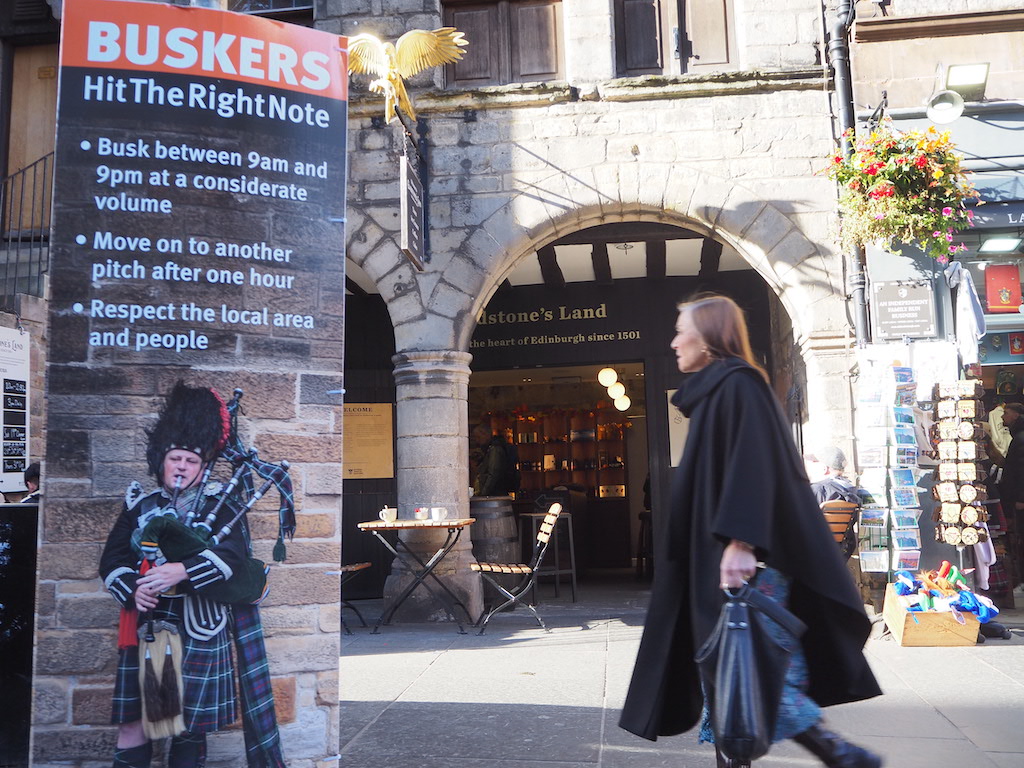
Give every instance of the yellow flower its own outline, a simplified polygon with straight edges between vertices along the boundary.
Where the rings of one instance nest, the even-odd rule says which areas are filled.
[[[942,178],[944,176],[944,172],[940,169],[933,172],[933,178],[938,179]]]

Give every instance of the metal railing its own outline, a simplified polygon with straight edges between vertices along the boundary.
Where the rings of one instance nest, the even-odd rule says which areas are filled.
[[[14,296],[20,293],[39,297],[43,295],[44,277],[49,265],[49,238],[53,180],[53,154],[52,152],[4,179],[0,188],[0,300],[6,308],[14,307]]]

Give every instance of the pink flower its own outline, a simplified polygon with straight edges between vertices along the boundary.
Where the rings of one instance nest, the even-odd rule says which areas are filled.
[[[932,237],[937,238],[941,236],[943,232],[937,230],[932,232]]]
[[[952,215],[953,211],[954,210],[950,207],[946,207],[942,209],[942,215],[948,217]]]
[[[966,215],[969,220],[974,218],[974,211],[970,209],[966,209]]]
[[[947,233],[945,236],[947,241],[950,242],[953,240],[953,236],[951,233]]]

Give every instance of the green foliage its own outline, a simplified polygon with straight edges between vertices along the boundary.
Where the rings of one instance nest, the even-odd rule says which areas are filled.
[[[979,196],[960,168],[960,159],[948,131],[940,133],[932,126],[926,131],[898,132],[887,120],[875,130],[858,138],[848,133],[854,144],[854,152],[848,160],[838,153],[824,172],[840,186],[839,204],[842,217],[840,232],[842,245],[847,248],[876,243],[892,251],[892,244],[907,243],[917,245],[927,254],[943,262],[966,246],[954,242],[954,233],[972,226],[973,212],[966,203]]]

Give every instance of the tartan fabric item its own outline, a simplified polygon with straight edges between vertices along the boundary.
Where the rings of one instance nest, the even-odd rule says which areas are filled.
[[[226,629],[207,641],[199,641],[184,634],[182,670],[184,693],[183,698],[185,728],[194,733],[210,732],[226,728],[237,720],[237,706],[230,640]],[[139,646],[121,649],[114,690],[111,723],[120,724],[138,721],[142,718],[141,693],[139,681]],[[161,611],[164,616],[174,616],[173,612]]]
[[[255,492],[255,487],[252,475],[253,471],[265,480],[272,480],[277,488],[280,500],[279,513],[280,536],[292,539],[296,528],[296,522],[294,506],[294,491],[288,470],[280,465],[260,460],[255,449],[245,450],[237,439],[222,450],[221,456],[232,463],[236,467],[243,466],[247,469],[240,475],[240,484],[243,490],[243,499],[250,499]]]
[[[253,768],[287,768],[281,750],[269,670],[258,608],[250,605],[232,605],[231,612],[243,713],[243,728],[248,767]]]

